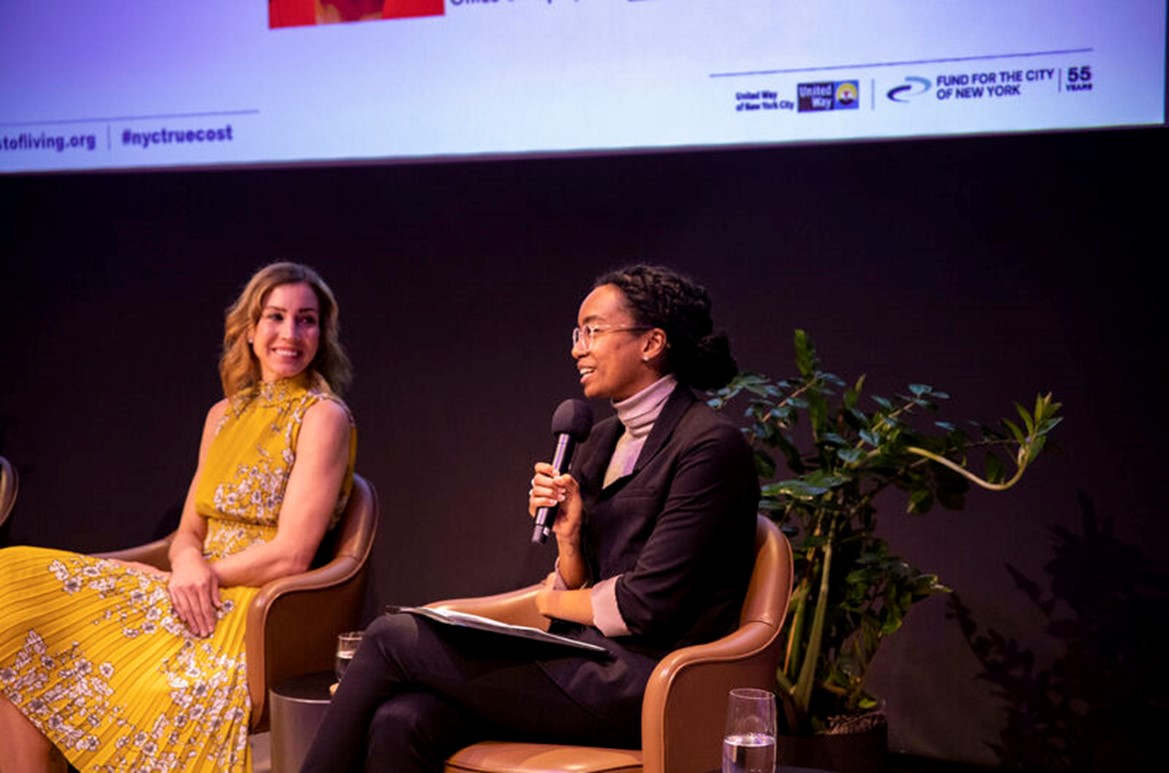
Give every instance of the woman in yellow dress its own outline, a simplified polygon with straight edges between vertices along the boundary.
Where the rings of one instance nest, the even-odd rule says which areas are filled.
[[[349,381],[350,364],[338,340],[338,308],[332,292],[314,270],[294,263],[276,263],[259,270],[227,313],[220,373],[225,395],[207,414],[197,464],[169,555],[172,571],[43,548],[17,547],[0,550],[0,772],[47,771],[54,746],[80,771],[250,771],[248,733],[250,707],[243,647],[246,608],[260,584],[308,569],[320,540],[341,514],[352,484],[356,434],[349,411],[336,395]]]

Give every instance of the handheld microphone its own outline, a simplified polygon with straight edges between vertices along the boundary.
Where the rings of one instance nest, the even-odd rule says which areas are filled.
[[[567,399],[560,404],[552,417],[551,430],[556,442],[552,463],[553,468],[562,473],[566,471],[577,443],[583,442],[589,435],[593,421],[592,410],[586,401],[579,399]],[[535,525],[531,540],[532,543],[543,543],[551,532],[551,526],[555,519],[556,506],[538,508],[535,518]]]

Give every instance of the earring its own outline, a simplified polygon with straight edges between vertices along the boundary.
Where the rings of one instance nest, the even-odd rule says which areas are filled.
[[[254,344],[254,339],[250,338],[247,339],[247,344],[250,346]]]

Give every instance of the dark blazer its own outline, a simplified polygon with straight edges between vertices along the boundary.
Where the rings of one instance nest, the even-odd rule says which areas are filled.
[[[631,634],[608,639],[594,628],[555,623],[554,630],[605,646],[614,656],[609,659],[566,659],[541,661],[541,665],[574,700],[619,727],[639,729],[641,699],[649,675],[660,658],[677,647],[713,640],[735,629],[752,568],[755,521],[760,492],[751,450],[740,432],[728,419],[712,410],[683,385],[669,396],[640,452],[633,472],[603,488],[602,482],[616,442],[625,429],[614,415],[597,424],[579,449],[570,470],[581,487],[584,509],[582,543],[593,582],[621,575],[616,586],[617,604]]]

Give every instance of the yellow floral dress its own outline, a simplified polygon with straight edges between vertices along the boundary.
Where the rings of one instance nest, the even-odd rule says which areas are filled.
[[[45,548],[17,547],[0,550],[0,692],[44,732],[80,771],[250,771],[248,732],[250,707],[244,650],[245,610],[258,589],[244,586],[221,589],[223,604],[213,636],[203,640],[191,635],[172,611],[165,579],[107,560]],[[196,494],[196,511],[207,520],[204,554],[215,561],[275,536],[284,491],[295,458],[299,431],[306,410],[321,399],[333,399],[319,376],[304,374],[294,379],[259,386],[232,398],[208,451]],[[356,433],[352,431],[348,467],[332,520],[338,519],[351,489]]]

